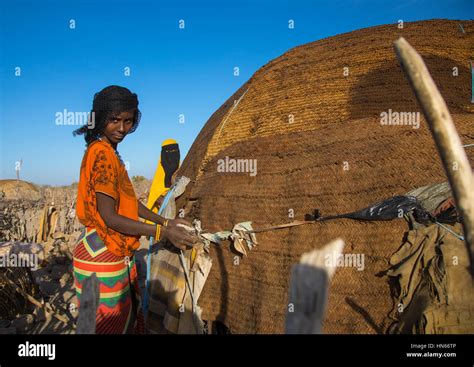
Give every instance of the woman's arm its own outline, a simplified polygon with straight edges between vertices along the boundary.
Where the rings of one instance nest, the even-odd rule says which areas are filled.
[[[142,203],[138,200],[138,213],[139,217],[153,222],[159,224],[163,224],[164,222],[164,218],[155,213],[151,210],[149,209]]]
[[[98,210],[100,215],[107,226],[118,232],[129,235],[134,235],[155,236],[156,230],[156,225],[148,224],[133,220],[118,214],[115,210],[115,199],[103,193],[97,192],[96,195]],[[183,250],[192,245],[196,242],[196,238],[188,233],[185,229],[176,225],[179,223],[185,224],[189,226],[190,224],[182,220],[174,220],[169,221],[169,225],[161,228],[161,239],[167,239],[176,247]]]

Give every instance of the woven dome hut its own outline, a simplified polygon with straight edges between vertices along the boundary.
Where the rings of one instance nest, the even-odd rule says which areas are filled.
[[[462,141],[468,145],[474,138],[474,106],[471,102],[471,76],[469,60],[472,55],[474,21],[431,20],[404,24],[402,30],[395,24],[373,27],[335,36],[293,48],[261,68],[211,116],[195,141],[179,172],[192,180],[178,205],[186,209],[188,217],[199,218],[207,232],[229,229],[238,222],[252,221],[254,229],[302,218],[318,207],[323,215],[350,212],[395,195],[402,195],[414,188],[447,180],[435,145],[414,95],[400,67],[392,43],[401,35],[422,55],[450,110]],[[302,253],[321,247],[338,236],[346,241],[345,252],[365,255],[364,271],[353,268],[338,268],[331,282],[323,333],[384,333],[388,326],[387,316],[393,305],[387,278],[378,275],[388,268],[388,258],[400,247],[407,224],[402,220],[383,222],[361,222],[342,219],[258,234],[259,246],[236,264],[230,246],[212,246],[213,266],[199,301],[204,319],[222,322],[232,333],[282,333],[287,310],[291,266],[298,262]],[[380,113],[389,111],[420,112],[420,126],[382,126]],[[218,159],[257,159],[258,174],[217,172]],[[467,153],[472,163],[474,152],[471,148]]]

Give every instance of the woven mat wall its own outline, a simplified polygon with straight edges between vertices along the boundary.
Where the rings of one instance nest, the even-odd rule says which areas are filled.
[[[193,179],[185,195],[178,201],[178,205],[186,208],[189,217],[198,217],[207,231],[231,229],[234,223],[250,220],[258,227],[288,222],[288,210],[293,209],[296,219],[301,219],[314,208],[320,208],[323,214],[335,214],[359,209],[379,200],[404,193],[415,187],[443,181],[445,176],[432,139],[423,117],[419,130],[408,126],[381,126],[379,116],[382,111],[420,111],[395,57],[392,44],[401,34],[422,54],[451,111],[462,140],[468,145],[474,138],[474,109],[470,101],[469,45],[473,41],[474,21],[461,21],[465,32],[461,32],[458,21],[427,21],[405,24],[405,30],[390,25],[366,29],[315,42],[291,50],[263,67],[213,114],[197,138],[179,172]],[[236,265],[228,244],[212,250],[213,268],[199,302],[204,311],[204,319],[220,320],[235,333],[282,333],[288,304],[288,290],[291,265],[297,262],[302,253],[322,246],[337,236],[346,240],[345,252],[365,255],[365,269],[339,268],[332,281],[324,329],[325,333],[383,333],[387,325],[386,317],[392,306],[389,287],[385,278],[376,275],[388,267],[388,258],[400,246],[406,226],[403,220],[380,223],[362,223],[346,220],[338,220],[258,235],[259,247]],[[230,158],[257,159],[257,175],[253,178],[247,173],[221,173],[217,171],[217,160],[226,156]],[[349,77],[342,76],[345,64],[349,67]],[[454,78],[452,70],[456,65],[460,75]],[[288,114],[294,115],[294,123],[288,123]],[[472,166],[474,150],[468,150]],[[233,103],[246,93],[233,110]]]

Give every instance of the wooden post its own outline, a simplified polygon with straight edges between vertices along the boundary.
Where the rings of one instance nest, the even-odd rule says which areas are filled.
[[[290,287],[288,308],[285,329],[285,334],[322,334],[322,324],[325,308],[327,301],[327,295],[329,282],[335,272],[338,258],[342,253],[344,245],[343,239],[336,239],[321,249],[312,251],[308,253],[303,254],[299,264],[293,266]]]
[[[413,89],[427,121],[435,142],[451,187],[462,222],[466,244],[470,255],[470,267],[471,275],[474,276],[474,179],[468,159],[445,102],[438,90],[421,57],[403,37],[395,41],[395,51],[402,67]]]
[[[80,298],[80,303],[79,312],[76,331],[77,334],[95,334],[96,330],[96,314],[98,305],[99,297],[99,284],[95,273],[94,273],[84,281],[82,288],[82,292]]]

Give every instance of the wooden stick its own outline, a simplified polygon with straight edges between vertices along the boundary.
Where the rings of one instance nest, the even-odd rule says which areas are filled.
[[[46,313],[54,317],[60,321],[66,324],[70,324],[70,320],[67,317],[56,312],[50,309],[47,309],[46,306],[27,293],[20,288],[14,282],[7,278],[6,277],[7,282],[14,287],[15,287],[15,290],[28,300],[31,303],[36,306],[40,308],[43,308],[45,312]]]
[[[322,324],[327,300],[327,296],[329,281],[335,272],[338,257],[342,254],[344,243],[342,239],[336,239],[321,249],[303,254],[299,264],[293,266],[290,286],[289,301],[285,330],[286,334],[322,334]]]
[[[97,277],[95,273],[91,273],[93,274],[85,280],[83,284],[80,299],[80,303],[79,312],[76,331],[77,334],[95,334],[96,330],[96,315],[99,299],[99,285]]]
[[[461,221],[464,229],[465,239],[470,257],[470,267],[471,275],[474,276],[474,180],[471,167],[452,119],[445,102],[438,90],[421,57],[404,38],[399,38],[395,43],[395,49],[397,56],[421,107],[434,139],[453,193],[456,205],[460,213]]]

